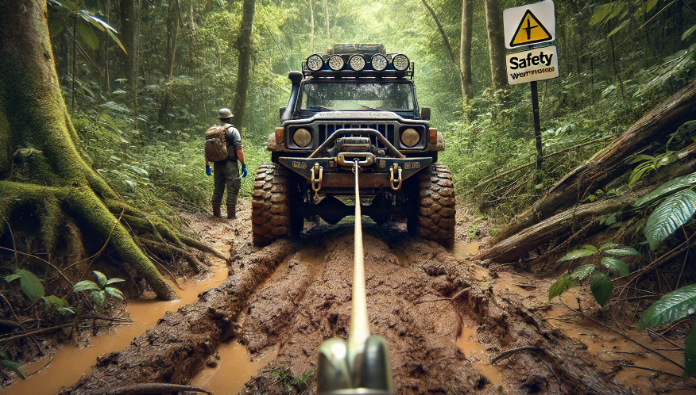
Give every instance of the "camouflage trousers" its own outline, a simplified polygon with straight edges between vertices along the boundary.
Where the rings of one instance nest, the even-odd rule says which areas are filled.
[[[230,207],[235,208],[237,202],[241,181],[239,174],[238,164],[236,160],[228,160],[224,161],[214,162],[214,191],[212,197],[212,205],[221,205],[225,188],[227,188],[227,196],[226,203],[229,212]]]

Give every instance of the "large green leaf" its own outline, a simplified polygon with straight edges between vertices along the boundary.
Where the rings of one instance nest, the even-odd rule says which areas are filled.
[[[609,300],[611,296],[613,289],[613,285],[611,281],[608,276],[604,273],[596,273],[591,281],[590,288],[592,293],[596,300],[600,304],[603,308]]]
[[[638,325],[637,330],[641,330],[648,327],[655,327],[681,319],[696,312],[696,284],[685,286],[666,295],[651,305],[642,315]]]
[[[78,36],[84,44],[88,47],[93,50],[97,50],[99,47],[99,40],[92,27],[90,24],[82,19],[79,19],[76,27]]]
[[[578,285],[578,280],[572,274],[567,276],[563,277],[555,282],[551,287],[549,291],[549,300],[552,300],[554,297],[559,296],[569,289],[573,287]]]
[[[696,184],[696,172],[692,173],[692,174],[676,178],[665,183],[648,194],[636,200],[633,204],[637,207],[644,207],[662,198]]]
[[[90,280],[84,280],[75,284],[73,288],[73,292],[76,293],[81,291],[90,290],[100,290],[100,287],[94,282]]]
[[[15,274],[19,275],[20,282],[20,286],[22,290],[27,297],[33,301],[37,300],[45,295],[45,290],[39,279],[31,272],[26,270],[20,269],[16,269]]]
[[[623,247],[625,248],[613,248],[605,251],[605,254],[606,253],[610,255],[621,256],[625,256],[640,255],[640,253],[636,250],[632,248],[628,247]]]
[[[695,375],[696,373],[696,325],[693,325],[685,341],[684,355],[685,359],[685,369],[683,373],[683,378],[686,379]]]
[[[624,261],[616,258],[608,257],[604,257],[601,261],[602,265],[606,267],[610,271],[619,275],[620,276],[624,276],[628,275],[630,271],[628,267]]]
[[[590,256],[596,253],[597,252],[596,248],[593,250],[582,248],[570,252],[558,260],[558,262],[566,261],[580,258]]]
[[[50,295],[42,298],[46,304],[50,309],[56,309],[60,307],[68,307],[69,305],[67,301],[61,298],[54,295]]]
[[[663,241],[688,221],[690,220],[696,211],[696,192],[689,190],[684,190],[673,195],[668,198],[653,211],[645,225],[644,233],[650,245],[650,249],[654,251]]]
[[[105,290],[108,294],[119,299],[124,300],[125,298],[122,292],[119,290],[115,288],[111,287],[106,287]]]
[[[93,272],[97,280],[97,284],[101,287],[103,288],[107,283],[107,276],[102,273],[102,272],[94,270]]]
[[[589,24],[591,27],[599,23],[604,21],[612,12],[614,3],[610,3],[608,4],[601,5],[597,7],[597,8],[590,19]]]
[[[120,278],[110,278],[106,283],[106,285],[114,284],[115,283],[125,282],[125,280]]]
[[[102,290],[98,291],[94,290],[93,292],[92,290],[92,298],[95,303],[100,306],[103,306],[103,304],[106,298],[106,292]]]
[[[576,278],[577,280],[581,281],[588,277],[595,269],[597,265],[591,264],[587,264],[589,265],[584,265],[576,269],[571,275],[572,276]]]

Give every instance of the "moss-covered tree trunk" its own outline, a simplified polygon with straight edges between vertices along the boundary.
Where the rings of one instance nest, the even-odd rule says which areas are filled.
[[[105,181],[83,159],[80,152],[78,135],[69,118],[60,88],[50,41],[45,0],[14,0],[0,2],[0,221],[11,220],[17,210],[34,210],[42,224],[36,233],[46,251],[54,250],[60,225],[70,220],[84,229],[83,234],[102,244],[109,240],[110,245],[123,261],[142,275],[161,299],[174,299],[176,295],[108,207],[126,207]]]

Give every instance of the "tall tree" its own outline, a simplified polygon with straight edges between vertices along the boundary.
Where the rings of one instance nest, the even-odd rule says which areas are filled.
[[[243,12],[241,24],[241,33],[238,40],[238,48],[239,52],[238,61],[238,70],[236,90],[234,106],[235,124],[240,128],[245,126],[245,114],[248,91],[251,54],[253,21],[255,12],[255,0],[244,0],[243,5]]]
[[[461,42],[460,45],[460,67],[462,76],[461,77],[461,88],[463,100],[464,108],[473,97],[473,84],[471,64],[472,36],[473,14],[473,0],[462,0]]]
[[[123,72],[130,86],[134,87],[136,82],[136,56],[135,52],[137,45],[135,24],[137,23],[136,17],[135,0],[120,0],[119,8],[120,12],[120,25],[121,41],[127,53],[122,53],[123,57]],[[135,94],[135,88],[133,88],[132,94]]]
[[[331,46],[330,26],[329,11],[328,4],[328,0],[324,0],[325,11],[326,27],[327,47],[327,48]]]
[[[492,83],[492,87],[496,90],[503,88],[507,82],[505,64],[505,48],[503,31],[502,14],[500,9],[498,0],[485,0],[485,10],[488,40],[490,64]]]
[[[311,31],[310,35],[311,39],[311,52],[314,53],[314,42],[315,28],[314,11],[313,4],[313,0],[309,0],[310,16]]]
[[[78,134],[70,120],[58,81],[47,23],[47,5],[45,0],[0,1],[0,69],[0,176],[0,219],[10,225],[0,228],[0,237],[12,224],[15,230],[25,228],[29,219],[40,225],[30,226],[28,236],[34,236],[40,241],[42,250],[54,254],[69,245],[75,245],[75,239],[66,241],[65,237],[79,238],[74,233],[65,230],[79,228],[84,245],[109,245],[123,261],[143,276],[161,299],[174,299],[176,295],[135,242],[132,236],[112,212],[117,212],[120,217],[134,213],[135,209],[129,208],[93,168],[86,163],[80,151]]]
[[[178,15],[177,0],[169,0],[166,22],[167,30],[167,37],[165,57],[166,61],[163,73],[167,82],[166,85],[164,95],[160,104],[159,117],[159,123],[163,125],[167,123],[167,115],[170,111],[171,107],[171,87],[169,83],[173,76],[176,56],[177,42],[177,37],[179,21]]]

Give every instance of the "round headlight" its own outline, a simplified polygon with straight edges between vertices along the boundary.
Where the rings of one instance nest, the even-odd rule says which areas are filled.
[[[377,71],[382,71],[386,68],[388,64],[388,60],[387,59],[384,55],[380,54],[376,54],[372,56],[371,61],[372,68]]]
[[[408,69],[410,65],[410,61],[409,60],[406,56],[402,54],[397,54],[399,55],[394,56],[392,62],[392,63],[394,67],[397,71],[404,71]]]
[[[357,71],[362,71],[366,65],[366,61],[363,55],[361,54],[353,54],[349,59],[349,65],[352,70]]]
[[[308,68],[312,71],[319,71],[323,67],[324,63],[322,56],[318,54],[314,54],[307,58],[307,59],[306,63]]]
[[[408,147],[412,147],[416,145],[419,141],[420,140],[420,136],[418,132],[414,129],[412,128],[408,128],[401,133],[401,142],[404,146]]]
[[[292,138],[295,144],[299,147],[306,147],[310,144],[312,140],[312,136],[309,130],[302,128],[298,128],[294,133]]]
[[[331,55],[328,60],[328,62],[329,66],[332,70],[337,71],[341,70],[344,66],[344,62],[343,58],[339,55]]]

